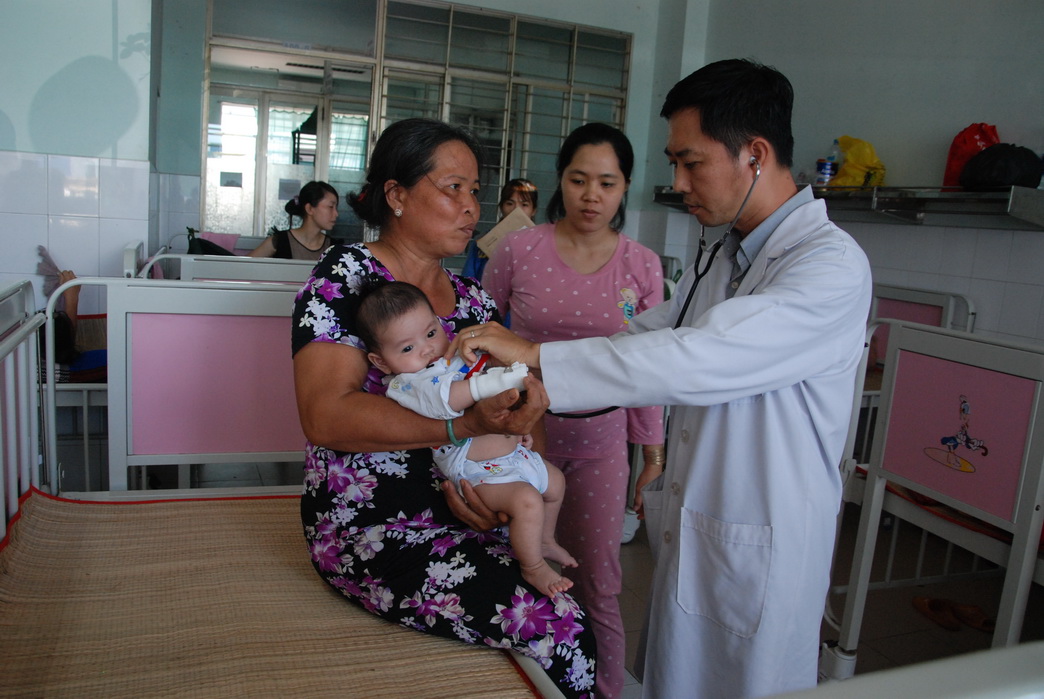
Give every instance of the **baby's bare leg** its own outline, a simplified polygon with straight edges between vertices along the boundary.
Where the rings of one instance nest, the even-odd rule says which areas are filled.
[[[539,492],[526,482],[477,485],[475,489],[484,502],[493,510],[507,512],[511,518],[509,525],[509,538],[516,557],[519,561],[524,579],[546,595],[551,597],[572,587],[572,581],[553,570],[544,559],[542,542],[545,515],[543,499]]]
[[[577,567],[578,563],[572,555],[556,541],[555,535],[557,520],[564,499],[565,483],[564,475],[558,468],[544,460],[548,473],[548,486],[543,494],[544,510],[544,519],[542,545],[543,556],[560,564],[567,567]]]

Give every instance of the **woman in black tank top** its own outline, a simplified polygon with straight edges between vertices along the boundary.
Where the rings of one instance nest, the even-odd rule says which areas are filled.
[[[332,242],[325,232],[332,229],[338,215],[337,210],[339,198],[335,189],[324,181],[311,181],[302,188],[299,194],[287,202],[284,208],[290,217],[291,225],[295,216],[301,219],[301,227],[275,231],[249,254],[253,257],[273,257],[287,259],[318,260],[322,253]]]

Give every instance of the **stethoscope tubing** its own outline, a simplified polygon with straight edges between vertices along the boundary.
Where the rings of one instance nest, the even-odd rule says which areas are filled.
[[[705,227],[701,225],[700,243],[693,269],[695,277],[674,325],[673,330],[679,329],[687,312],[699,283],[708,273],[717,254],[729,234],[733,231],[734,227],[744,210],[761,175],[761,169],[759,161],[752,157],[751,163],[755,168],[754,178],[736,214],[719,240],[712,244],[706,264],[701,272],[700,267],[705,248]],[[617,410],[620,406],[613,406],[594,411],[579,413],[564,414],[546,410],[548,414],[567,419],[574,419],[596,417]]]
[[[693,267],[695,278],[680,312],[673,327],[675,330],[679,329],[688,310],[699,282],[704,278],[709,271],[715,257],[725,240],[732,231],[745,208],[756,185],[761,175],[760,163],[753,157],[750,163],[755,166],[754,178],[736,214],[719,240],[711,246],[709,256],[706,264],[701,272],[699,267],[705,247],[705,227],[701,225],[700,244]]]

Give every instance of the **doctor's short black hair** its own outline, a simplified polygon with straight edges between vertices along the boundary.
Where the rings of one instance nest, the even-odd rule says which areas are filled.
[[[380,352],[380,334],[388,323],[408,312],[423,306],[434,312],[427,297],[418,287],[406,282],[381,280],[369,284],[361,290],[361,296],[356,315],[356,333],[369,352]]]
[[[727,59],[706,65],[676,83],[666,96],[660,115],[668,119],[678,111],[688,108],[699,109],[702,130],[706,135],[723,144],[733,156],[739,156],[740,149],[756,137],[763,137],[773,146],[777,159],[782,166],[792,167],[794,142],[791,124],[794,93],[790,81],[776,69],[747,59]]]

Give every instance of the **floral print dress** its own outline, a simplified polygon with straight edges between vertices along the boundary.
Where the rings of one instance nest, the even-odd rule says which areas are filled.
[[[308,443],[301,506],[302,520],[314,567],[326,582],[363,608],[386,619],[423,632],[498,648],[511,648],[536,660],[566,696],[584,697],[593,694],[595,642],[581,606],[567,593],[548,598],[524,582],[504,531],[475,533],[451,513],[438,486],[439,477],[429,448],[376,453],[345,453]],[[361,290],[373,281],[394,279],[363,244],[333,246],[321,259],[298,295],[294,310],[293,353],[313,341],[340,343],[362,349],[353,328]],[[457,303],[453,315],[440,319],[451,339],[460,329],[496,318],[496,305],[475,281],[447,273],[456,290]],[[382,373],[372,366],[362,390],[383,394]]]

